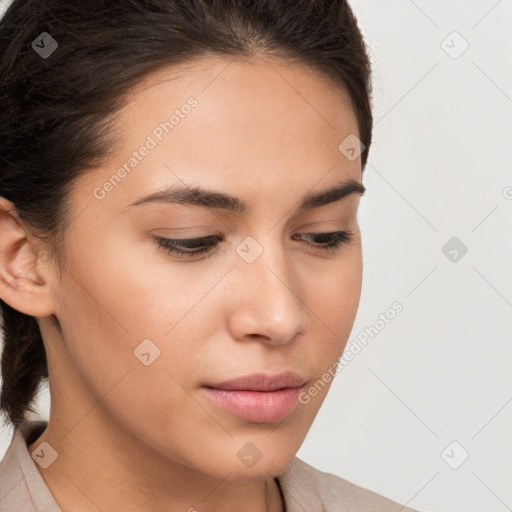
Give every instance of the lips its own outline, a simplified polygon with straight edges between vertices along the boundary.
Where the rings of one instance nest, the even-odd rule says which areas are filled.
[[[285,388],[296,387],[300,387],[307,381],[299,375],[291,371],[287,371],[273,376],[262,373],[253,374],[217,383],[205,384],[206,387],[225,390],[266,391],[272,391]]]
[[[271,423],[282,420],[297,406],[299,393],[307,381],[294,372],[285,372],[274,376],[270,376],[262,373],[250,375],[217,383],[205,385],[201,388],[204,393],[217,406],[247,421],[255,423]]]

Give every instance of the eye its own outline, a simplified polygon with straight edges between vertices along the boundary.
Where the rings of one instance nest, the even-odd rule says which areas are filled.
[[[293,235],[311,238],[316,242],[314,244],[310,244],[314,250],[328,252],[335,252],[340,250],[342,245],[349,245],[353,240],[355,233],[346,229],[345,231],[341,231],[325,233],[310,233],[302,235]]]
[[[218,242],[222,241],[222,237],[215,235],[209,235],[211,236],[185,239],[171,239],[158,236],[154,236],[155,243],[160,247],[166,250],[170,253],[176,254],[180,257],[189,257],[199,255],[208,252],[211,247],[215,246]]]
[[[209,251],[223,240],[221,236],[215,235],[211,235],[206,237],[183,239],[173,239],[157,236],[153,236],[155,242],[158,246],[179,257],[190,258],[210,252],[207,257],[211,256],[213,251]],[[336,231],[338,232],[297,234],[293,235],[294,238],[302,237],[303,238],[313,239],[313,243],[307,242],[307,245],[315,251],[329,252],[333,253],[341,249],[341,246],[350,244],[353,239],[354,233],[351,231]]]

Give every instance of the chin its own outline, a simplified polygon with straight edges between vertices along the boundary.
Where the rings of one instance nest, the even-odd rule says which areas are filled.
[[[244,468],[237,465],[233,466],[225,467],[226,472],[221,475],[216,475],[229,481],[238,482],[263,481],[279,475],[284,472],[294,457],[292,456],[283,463],[277,463],[274,461],[266,461],[260,460],[253,468]],[[230,475],[226,476],[227,472]]]
[[[265,439],[256,437],[232,438],[228,441],[215,443],[206,450],[195,451],[186,464],[190,467],[219,479],[231,481],[262,481],[280,475],[288,467],[295,455],[295,444],[284,445],[281,439],[277,439],[273,442],[269,440],[273,437],[273,433]]]

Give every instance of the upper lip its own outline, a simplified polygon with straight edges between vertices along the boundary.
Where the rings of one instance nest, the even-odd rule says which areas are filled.
[[[305,384],[306,380],[299,375],[290,371],[286,371],[282,373],[274,375],[270,375],[263,373],[257,373],[232,379],[218,383],[208,384],[205,386],[208,387],[225,390],[269,391],[274,391],[280,389],[294,387],[300,387]]]

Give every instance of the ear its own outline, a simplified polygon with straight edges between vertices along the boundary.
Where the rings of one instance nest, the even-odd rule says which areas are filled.
[[[12,202],[0,196],[0,298],[13,308],[21,312],[34,317],[43,317],[54,314],[54,305],[52,291],[49,285],[48,263],[46,259],[46,254],[40,242],[19,218]]]

